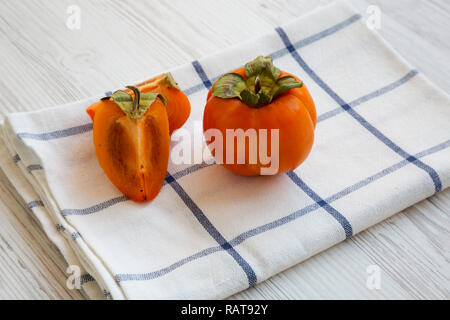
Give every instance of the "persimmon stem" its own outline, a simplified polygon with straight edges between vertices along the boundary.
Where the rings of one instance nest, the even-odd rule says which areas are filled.
[[[255,94],[258,94],[261,89],[261,82],[259,77],[257,76],[255,79],[255,87],[254,85]]]
[[[140,96],[140,91],[134,86],[126,86],[126,87],[134,92],[133,108],[133,112],[137,110],[139,108]]]

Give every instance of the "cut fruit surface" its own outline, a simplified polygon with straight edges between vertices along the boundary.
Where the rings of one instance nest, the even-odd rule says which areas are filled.
[[[92,106],[95,110],[93,118],[94,124],[93,129],[95,149],[99,164],[112,183],[125,195],[132,200],[139,201],[151,200],[157,195],[161,188],[166,175],[169,156],[170,139],[168,119],[164,104],[160,98],[156,98],[140,119],[133,119],[126,115],[122,109],[112,100],[101,101]],[[88,107],[87,113],[90,114]]]

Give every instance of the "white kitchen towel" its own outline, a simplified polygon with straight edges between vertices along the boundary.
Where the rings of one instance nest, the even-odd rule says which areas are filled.
[[[2,131],[6,147],[1,148],[1,166],[41,223],[51,239],[58,245],[70,264],[80,266],[81,281],[91,297],[105,296],[112,299],[137,298],[224,298],[249,287],[334,245],[405,208],[450,186],[450,100],[388,47],[377,34],[369,30],[359,14],[341,1],[297,19],[265,36],[230,48],[223,52],[172,70],[174,77],[189,97],[193,111],[185,127],[193,132],[202,118],[207,91],[214,80],[259,55],[270,55],[279,68],[299,76],[309,89],[316,103],[318,114],[315,143],[309,158],[293,172],[276,176],[247,177],[235,175],[218,165],[197,164],[183,165],[169,164],[169,173],[159,195],[151,203],[136,203],[126,198],[111,184],[98,165],[92,140],[92,124],[84,109],[100,97],[34,112],[11,114],[6,117]]]

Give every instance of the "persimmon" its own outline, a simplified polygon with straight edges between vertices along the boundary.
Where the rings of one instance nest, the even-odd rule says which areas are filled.
[[[136,201],[145,201],[152,200],[159,192],[163,184],[166,175],[169,157],[170,140],[168,116],[166,110],[166,99],[159,93],[142,93],[135,87],[127,87],[132,93],[121,90],[116,91],[110,96],[104,98],[87,109],[88,114],[93,118],[93,137],[98,162],[111,182],[127,197]]]
[[[172,73],[164,73],[135,85],[139,90],[141,92],[146,93],[150,92],[155,93],[161,93],[166,99],[166,110],[168,115],[170,136],[175,130],[180,128],[187,120],[189,117],[191,109],[189,100],[185,93],[181,90],[171,74]],[[93,119],[96,110],[94,105],[87,110],[87,111],[91,118]]]
[[[289,73],[282,71],[273,65],[272,58],[260,56],[246,64],[244,68],[240,68],[219,78],[209,90],[203,117],[203,129],[205,133],[210,129],[216,129],[222,133],[223,141],[220,152],[221,156],[217,156],[217,146],[205,135],[209,147],[217,162],[222,164],[226,168],[238,174],[250,176],[261,175],[264,168],[270,168],[269,164],[261,159],[261,136],[257,135],[257,143],[256,148],[251,148],[249,139],[240,140],[233,136],[227,136],[227,130],[237,130],[242,129],[245,133],[249,129],[255,129],[257,133],[265,129],[269,138],[273,129],[278,129],[278,155],[271,154],[270,158],[278,157],[278,167],[269,174],[276,174],[293,170],[299,166],[307,157],[312,149],[316,119],[316,111],[314,102],[307,88],[299,78]],[[244,152],[245,158],[240,162],[236,160],[238,151]],[[251,151],[257,155],[257,161],[250,161],[252,157]],[[271,150],[272,141],[268,138],[267,149]],[[231,163],[226,160],[230,154]],[[231,144],[233,148],[226,146]]]
[[[162,74],[136,85],[141,92],[157,92],[162,94],[167,100],[166,108],[169,121],[169,130],[171,134],[185,123],[189,117],[191,109],[189,100],[185,93],[181,90],[171,74],[172,73],[164,73]]]

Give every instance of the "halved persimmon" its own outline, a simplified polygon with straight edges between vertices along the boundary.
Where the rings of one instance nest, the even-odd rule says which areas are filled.
[[[169,157],[170,138],[169,133],[169,124],[165,105],[166,99],[159,93],[142,93],[135,87],[128,87],[132,93],[120,90],[116,91],[110,96],[104,98],[87,109],[88,114],[93,118],[93,127],[94,143],[98,162],[112,183],[125,195],[132,200],[139,201],[151,200],[159,193],[166,175]]]

